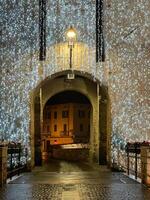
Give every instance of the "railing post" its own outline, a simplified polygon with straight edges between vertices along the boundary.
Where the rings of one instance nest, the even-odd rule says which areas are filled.
[[[18,152],[18,177],[20,173],[20,169],[21,163],[20,165],[21,153],[21,147],[19,147]]]
[[[1,187],[6,183],[7,177],[7,146],[0,146],[0,187]]]
[[[129,176],[129,166],[130,168],[129,163],[129,147],[127,145],[127,173]]]
[[[13,153],[11,148],[10,150],[10,172],[12,172],[13,168]],[[10,173],[10,181],[12,178],[12,173]]]
[[[137,153],[135,153],[135,179],[137,179]]]
[[[27,148],[25,148],[25,153],[26,163],[26,167],[27,169],[27,164],[28,152]]]
[[[144,185],[150,186],[150,146],[142,146],[141,149],[141,169],[142,179],[142,183],[146,184]]]
[[[137,179],[137,144],[135,142],[135,179]]]

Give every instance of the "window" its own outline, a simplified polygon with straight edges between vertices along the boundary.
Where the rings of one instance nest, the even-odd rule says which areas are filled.
[[[47,113],[47,119],[51,119],[51,112],[49,110]]]
[[[68,118],[69,113],[66,109],[66,111],[62,111],[62,118]]]
[[[67,130],[67,124],[64,124],[64,125],[63,129],[65,133]]]
[[[83,124],[80,124],[80,130],[82,133],[83,129]]]
[[[54,115],[54,119],[57,119],[57,112],[55,110]]]
[[[57,125],[54,125],[54,130],[56,133],[57,129]]]
[[[68,134],[67,128],[67,124],[63,124],[63,131],[61,131],[61,136],[67,136]]]
[[[80,118],[84,118],[85,114],[86,113],[82,110],[80,110],[79,109],[78,114]]]

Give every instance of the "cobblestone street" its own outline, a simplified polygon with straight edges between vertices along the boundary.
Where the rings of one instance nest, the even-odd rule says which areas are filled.
[[[74,163],[62,161],[54,161],[48,164],[50,165],[45,165],[42,167],[35,168],[32,173],[26,173],[14,180],[9,182],[3,189],[0,189],[0,199],[5,200],[50,200],[112,200],[150,200],[150,190],[147,188],[124,175],[124,174],[116,172],[111,172],[105,167],[96,166],[92,166],[89,164]]]

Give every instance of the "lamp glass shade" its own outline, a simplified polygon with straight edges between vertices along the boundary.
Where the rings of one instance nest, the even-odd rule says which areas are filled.
[[[72,27],[71,27],[67,30],[66,34],[68,42],[72,42],[76,41],[77,34],[75,29]]]

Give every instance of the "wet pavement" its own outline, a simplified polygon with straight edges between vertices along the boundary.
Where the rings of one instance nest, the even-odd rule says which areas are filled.
[[[26,173],[22,175],[16,179],[10,182],[4,188],[0,189],[0,199],[3,200],[66,200],[150,200],[150,190],[141,184],[129,178],[122,173],[118,172],[111,172],[105,167],[87,164],[88,163],[75,163],[55,160],[44,166],[35,168],[32,173]]]

